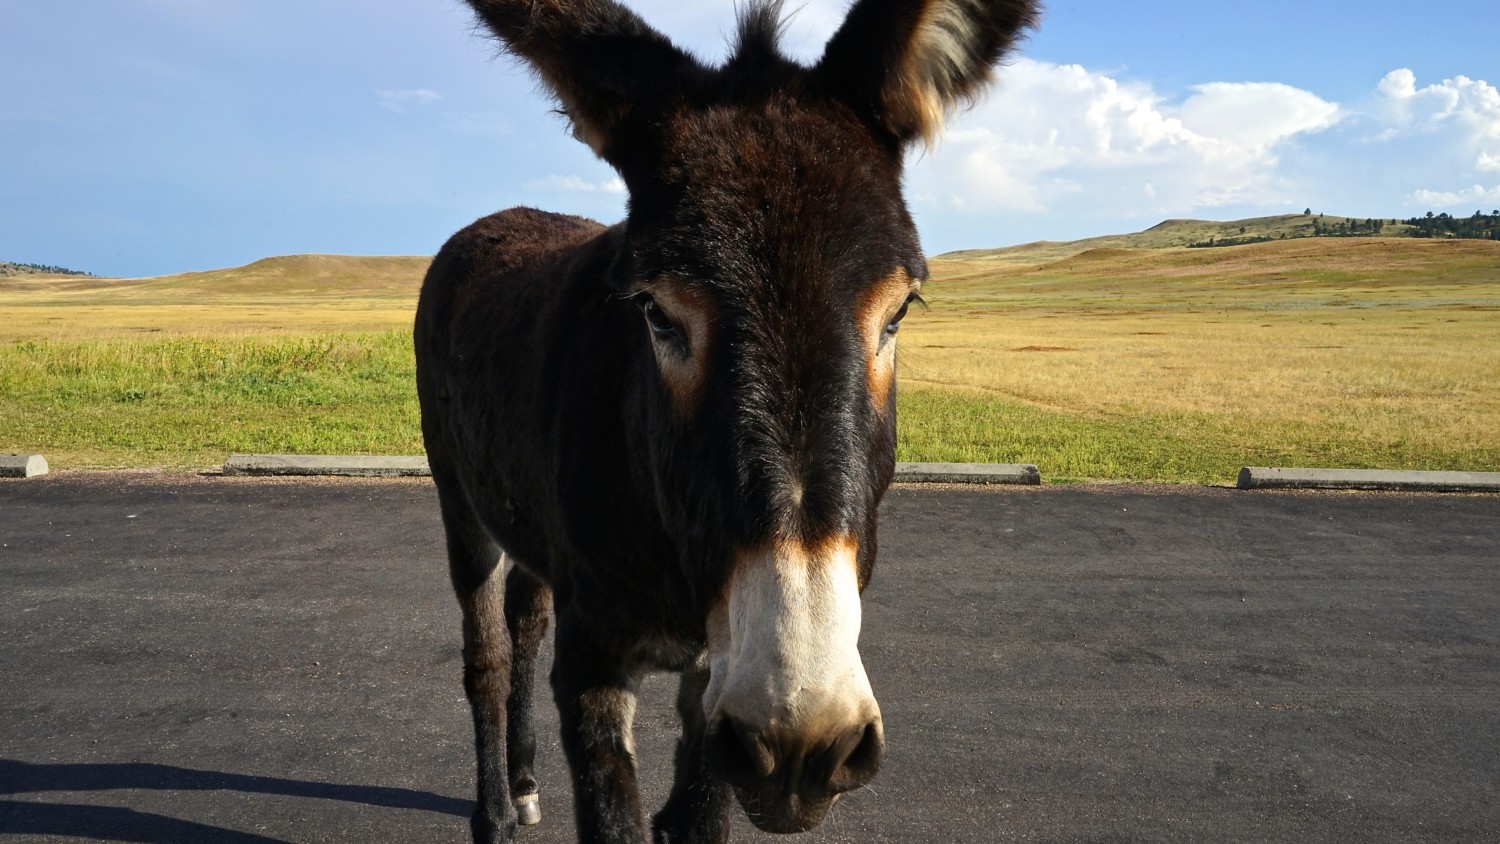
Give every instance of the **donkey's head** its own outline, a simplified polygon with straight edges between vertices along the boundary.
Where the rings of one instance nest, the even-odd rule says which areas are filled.
[[[816,826],[836,796],[866,783],[879,767],[884,743],[880,713],[857,651],[861,595],[874,563],[876,507],[895,467],[895,334],[928,271],[901,190],[903,152],[916,141],[934,139],[948,110],[979,93],[995,64],[1037,16],[1035,0],[858,0],[814,68],[795,64],[778,51],[779,2],[752,6],[742,17],[737,47],[723,67],[706,68],[612,0],[469,0],[512,52],[527,60],[556,96],[579,137],[619,172],[631,192],[624,251],[611,282],[623,308],[640,308],[627,348],[638,354],[644,385],[630,420],[663,520],[680,543],[681,565],[701,590],[711,678],[703,700],[707,757],[760,828],[787,833]]]

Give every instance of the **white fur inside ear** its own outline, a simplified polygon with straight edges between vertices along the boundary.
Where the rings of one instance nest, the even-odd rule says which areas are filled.
[[[898,74],[898,81],[888,95],[887,107],[922,138],[930,148],[943,129],[947,112],[978,82],[988,76],[977,42],[983,37],[979,30],[984,0],[927,0]]]

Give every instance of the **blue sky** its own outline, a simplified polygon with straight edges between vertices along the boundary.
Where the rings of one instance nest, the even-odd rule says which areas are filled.
[[[531,78],[480,36],[459,0],[12,0],[0,3],[0,259],[62,265],[106,275],[139,276],[237,265],[272,254],[432,254],[450,233],[489,211],[521,203],[616,221],[625,201],[612,172],[570,137]],[[1267,2],[1255,4],[1054,0],[1041,27],[983,103],[954,117],[940,146],[912,156],[906,191],[929,253],[1139,230],[1169,217],[1228,219],[1304,209],[1359,216],[1409,216],[1430,210],[1466,214],[1500,208],[1500,2],[1459,4]],[[733,0],[639,0],[630,4],[654,25],[703,58],[718,59],[735,14]],[[789,29],[788,50],[811,62],[843,16],[843,0],[808,0]]]

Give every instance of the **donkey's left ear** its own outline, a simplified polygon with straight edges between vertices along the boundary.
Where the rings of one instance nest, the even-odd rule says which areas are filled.
[[[946,113],[957,105],[975,100],[991,76],[991,68],[1008,52],[1025,30],[1035,28],[1041,12],[1038,0],[857,0],[842,27],[830,40],[815,72],[825,86],[872,122],[890,132],[903,146],[921,137],[930,147],[941,131]]]
[[[554,94],[573,125],[576,135],[607,161],[620,168],[621,130],[633,109],[676,94],[685,80],[702,71],[698,62],[615,0],[466,0],[484,24],[501,40],[508,50],[525,60]]]

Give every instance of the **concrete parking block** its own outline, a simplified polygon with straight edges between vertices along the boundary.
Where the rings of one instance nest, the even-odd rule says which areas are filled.
[[[355,456],[234,454],[229,457],[223,468],[224,475],[342,476],[375,477],[430,476],[430,470],[425,456]]]
[[[5,454],[0,456],[0,477],[7,478],[27,478],[48,473],[49,468],[44,456],[40,454]]]
[[[1397,471],[1381,470],[1349,470],[1263,467],[1243,467],[1239,473],[1237,483],[1238,489],[1337,489],[1452,492],[1461,491],[1500,491],[1500,472]]]
[[[894,481],[900,483],[945,483],[1037,485],[1041,482],[1038,466],[1028,464],[915,463],[909,462],[896,464]]]
[[[230,456],[223,469],[225,475],[286,475],[303,476],[328,475],[373,477],[380,476],[429,476],[430,472],[425,456],[361,456],[236,454]],[[1037,484],[1041,481],[1036,465],[1022,464],[897,463],[895,481],[903,483]]]

